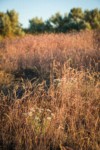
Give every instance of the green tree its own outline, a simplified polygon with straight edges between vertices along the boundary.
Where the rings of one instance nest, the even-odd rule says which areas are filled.
[[[22,31],[22,28],[18,20],[18,13],[17,13],[13,10],[10,11],[5,12],[7,13],[2,13],[1,11],[0,16],[0,34],[3,36],[8,36],[17,35],[21,35],[25,33]]]
[[[45,28],[44,22],[43,22],[42,18],[34,17],[36,18],[31,18],[33,19],[29,20],[30,25],[29,26],[29,32],[34,33],[40,33],[44,32]]]
[[[46,20],[48,21],[45,21],[44,26],[45,24],[45,30],[44,28],[45,32],[53,32],[53,28],[51,23],[50,20]]]
[[[63,31],[64,33],[69,31],[70,28],[69,23],[70,21],[67,13],[66,13],[63,18]]]
[[[11,23],[9,18],[7,14],[1,13],[0,14],[0,34],[4,36],[6,35],[10,35],[11,33]]]
[[[85,21],[89,24],[92,29],[100,29],[100,10],[98,9],[94,9],[90,11],[88,10],[85,11],[85,18],[84,16]]]
[[[69,17],[75,19],[73,20],[82,19],[84,18],[84,14],[81,8],[75,8],[71,9],[71,10],[69,14]]]
[[[63,19],[62,15],[58,12],[54,15],[50,17],[52,18],[49,19],[52,25],[53,31],[56,32],[63,32]]]
[[[83,12],[81,8],[74,8],[70,10],[69,14],[66,13],[63,17],[59,12],[58,12],[49,18],[47,21],[43,22],[43,21],[40,17],[40,19],[36,17],[36,18],[31,19],[29,22],[30,24],[29,29],[30,33],[53,32],[57,32],[55,33],[62,32],[66,33],[64,32],[75,31],[73,30],[77,31],[89,29],[89,30],[94,29],[100,29],[100,11],[99,9],[95,9],[90,11],[88,10],[84,11]]]
[[[84,13],[81,8],[75,8],[71,9],[71,10],[68,16],[69,20],[69,24],[68,25],[70,30],[80,30],[85,28],[84,15]]]
[[[19,18],[18,13],[14,10],[10,10],[12,11],[7,11],[7,15],[9,16],[11,22],[12,34],[16,35],[20,35],[24,34],[22,30],[21,24],[19,22]]]

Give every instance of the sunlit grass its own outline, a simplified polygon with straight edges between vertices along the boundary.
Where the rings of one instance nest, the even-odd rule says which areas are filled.
[[[0,82],[0,128],[0,139],[1,149],[5,149],[26,150],[58,150],[100,150],[100,132],[99,128],[100,120],[99,116],[100,110],[100,82],[99,53],[99,45],[96,41],[94,32],[83,32],[78,34],[66,34],[68,35],[61,34],[57,35],[53,34],[47,35],[49,34],[34,36],[26,36],[22,38],[18,38],[11,40],[5,40],[0,49],[2,53],[3,49],[4,50],[1,61]]]

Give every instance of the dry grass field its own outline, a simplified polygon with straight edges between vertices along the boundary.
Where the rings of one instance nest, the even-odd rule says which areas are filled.
[[[64,34],[53,34],[27,35],[23,37],[19,37],[10,39],[5,39],[0,42],[0,150],[100,150],[100,31],[84,31],[84,32]]]

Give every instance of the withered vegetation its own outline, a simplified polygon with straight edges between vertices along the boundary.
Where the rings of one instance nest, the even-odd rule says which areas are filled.
[[[84,32],[64,34],[55,34],[27,35],[21,38],[21,37],[10,39],[6,39],[0,42],[0,144],[0,148],[4,150],[73,150],[99,150],[100,148],[100,77],[100,31],[84,31]]]

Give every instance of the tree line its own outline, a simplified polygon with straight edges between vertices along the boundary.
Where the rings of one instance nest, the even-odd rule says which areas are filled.
[[[21,24],[19,22],[18,13],[14,10],[7,11],[6,13],[0,12],[0,35],[3,36],[24,35],[22,34],[28,33],[32,34],[41,33],[52,33],[50,32],[57,33],[65,33],[70,31],[74,31],[87,30],[100,29],[100,10],[96,8],[97,9],[89,10],[84,10],[84,11],[80,8],[74,8],[70,10],[70,12],[63,15],[62,15],[58,12],[49,18],[48,20],[44,21],[43,22],[42,18],[35,17],[29,20],[29,27],[27,28],[23,28]]]

